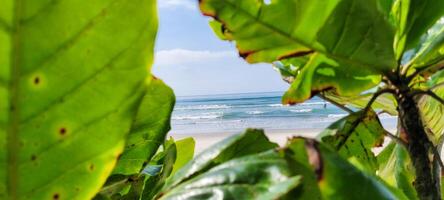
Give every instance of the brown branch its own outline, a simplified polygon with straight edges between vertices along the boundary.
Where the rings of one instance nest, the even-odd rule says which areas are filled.
[[[329,102],[343,110],[349,113],[350,114],[354,112],[354,111],[339,103],[334,101],[334,100],[331,99],[322,94],[318,94],[317,96],[322,99]]]
[[[444,164],[441,158],[440,154],[435,146],[432,145],[432,147],[433,153],[435,158],[433,159],[436,159],[438,162],[441,168],[444,168]]]
[[[370,109],[372,105],[377,99],[380,96],[386,93],[390,93],[395,94],[396,92],[392,89],[387,88],[379,90],[378,90],[372,97],[369,101],[364,109],[364,113],[367,113]]]
[[[420,90],[415,90],[417,91],[413,91],[412,95],[414,96],[419,95],[427,95],[431,97],[439,102],[444,105],[444,100],[435,93],[433,91],[429,90],[424,91]]]
[[[387,136],[393,140],[397,143],[401,145],[402,145],[407,148],[408,146],[409,145],[400,138],[394,135],[393,134],[386,130],[384,130],[385,135]]]
[[[366,116],[366,115],[371,108],[371,107],[375,100],[376,101],[379,96],[386,93],[394,93],[395,91],[391,89],[385,88],[387,89],[382,89],[377,91],[372,97],[363,110],[363,111],[357,120],[355,121],[351,124],[351,128],[347,131],[346,137],[344,140],[344,142],[338,144],[337,146],[342,146],[348,139],[348,138],[350,135],[358,126],[364,119]]]
[[[435,85],[430,88],[429,90],[433,91],[434,90],[444,86],[444,82],[442,82],[440,83]]]

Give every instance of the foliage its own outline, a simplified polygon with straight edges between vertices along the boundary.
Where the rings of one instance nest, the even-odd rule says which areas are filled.
[[[221,40],[235,41],[241,57],[251,63],[270,62],[291,86],[282,99],[285,104],[300,103],[316,95],[344,109],[350,114],[331,125],[315,139],[292,137],[285,146],[279,147],[268,139],[262,130],[251,129],[222,141],[194,158],[194,140],[189,138],[177,141],[166,139],[175,98],[172,90],[147,70],[153,61],[153,50],[157,27],[156,3],[150,0],[138,0],[130,3],[120,0],[107,0],[90,2],[66,1],[36,1],[0,0],[0,15],[0,156],[0,199],[219,199],[440,199],[442,161],[438,153],[443,144],[443,123],[444,11],[444,0],[341,0],[319,1],[275,0],[199,0],[202,13],[215,19],[209,24]],[[398,131],[394,134],[383,129],[378,114],[383,112],[399,116]],[[382,144],[387,135],[393,140],[376,156],[372,148]]]
[[[268,2],[260,0],[200,0],[200,8],[203,14],[213,18],[210,24],[217,36],[223,40],[234,41],[241,57],[250,63],[264,62],[273,64],[284,80],[292,85],[281,100],[285,104],[295,104],[300,103],[314,96],[318,96],[349,112],[348,116],[334,123],[318,137],[323,145],[355,167],[362,173],[376,177],[375,187],[386,187],[398,196],[380,196],[372,199],[396,199],[405,198],[436,199],[440,198],[441,163],[439,153],[443,143],[442,111],[444,104],[442,88],[442,69],[444,65],[444,0],[396,0],[390,1],[372,0],[368,1],[350,0],[316,1],[272,0]],[[358,197],[360,183],[350,186],[351,190],[343,191],[349,196],[336,196],[336,192],[341,191],[341,184],[345,177],[336,177],[335,182],[323,182],[319,188],[323,197],[328,199],[359,198],[366,196],[364,190]],[[379,121],[379,113],[386,113],[399,116],[398,130],[393,134],[383,129]],[[382,145],[385,136],[390,137],[395,143],[384,147],[381,154],[377,156],[371,151],[373,147]],[[314,184],[313,176],[307,175],[307,170],[299,170],[303,178],[302,185]],[[310,192],[301,192],[304,199],[315,199],[316,190],[310,187]]]
[[[0,169],[0,199],[90,199],[97,193],[113,169],[118,157],[124,149],[125,139],[131,128],[137,132],[151,120],[163,123],[170,120],[145,115],[145,106],[151,104],[151,84],[156,81],[152,79],[148,69],[153,61],[153,50],[157,27],[156,3],[150,0],[138,0],[131,3],[124,1],[35,1],[1,0],[0,12]],[[144,133],[159,140],[162,133],[153,130]],[[159,144],[153,142],[151,149],[156,149]],[[173,107],[170,100],[166,106]]]

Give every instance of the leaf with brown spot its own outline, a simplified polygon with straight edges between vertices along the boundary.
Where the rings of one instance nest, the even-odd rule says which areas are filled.
[[[353,158],[357,159],[365,168],[368,171],[374,173],[379,169],[376,157],[371,149],[383,143],[385,135],[385,131],[381,124],[377,115],[373,110],[366,113],[360,111],[349,115],[335,122],[322,132],[318,137],[322,142],[336,151],[340,155],[346,159]]]

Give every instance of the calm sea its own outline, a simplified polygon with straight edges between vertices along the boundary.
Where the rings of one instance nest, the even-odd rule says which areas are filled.
[[[183,97],[178,97],[172,118],[172,133],[210,133],[233,132],[239,132],[249,127],[262,128],[270,131],[287,130],[316,129],[322,129],[326,127],[331,123],[345,116],[345,112],[335,107],[335,106],[316,97],[304,103],[293,106],[285,106],[281,104],[281,99],[283,92],[270,92],[268,93],[257,93],[237,94]],[[396,118],[386,115],[381,115],[381,122],[388,128],[395,128]]]

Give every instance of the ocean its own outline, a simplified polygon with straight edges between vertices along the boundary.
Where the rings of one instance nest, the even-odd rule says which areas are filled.
[[[197,96],[177,97],[176,105],[172,115],[172,133],[177,134],[185,134],[220,133],[225,132],[229,133],[236,132],[240,132],[247,128],[261,128],[267,131],[285,131],[309,129],[324,129],[333,122],[345,116],[346,113],[333,105],[319,98],[315,97],[301,104],[293,106],[285,106],[281,104],[281,100],[283,92],[268,92],[263,93],[228,94],[220,95]],[[389,129],[394,129],[397,118],[383,114],[380,118],[383,125]]]

